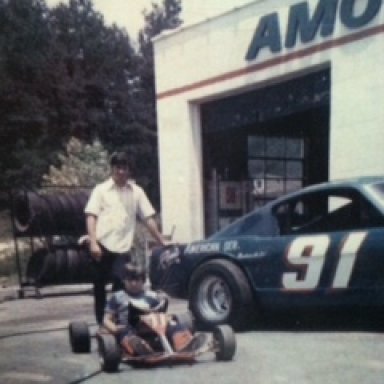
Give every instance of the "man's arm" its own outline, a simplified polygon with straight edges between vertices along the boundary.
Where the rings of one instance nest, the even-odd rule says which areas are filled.
[[[139,195],[138,202],[138,216],[149,231],[154,239],[162,246],[166,245],[166,242],[159,230],[157,223],[154,218],[155,213],[156,213],[153,207],[146,194],[142,188],[137,189]]]
[[[112,313],[106,313],[104,316],[103,322],[103,326],[110,332],[115,335],[119,333],[119,331],[120,331],[126,328],[125,326],[121,325],[117,325],[115,321],[115,318]]]
[[[100,260],[102,255],[102,251],[98,243],[96,238],[96,234],[97,216],[91,214],[87,214],[86,219],[86,223],[87,231],[89,239],[89,247],[91,255],[95,260]]]
[[[164,246],[166,245],[166,241],[163,237],[159,230],[156,222],[154,218],[152,217],[148,217],[148,218],[144,220],[144,223],[151,234],[154,238],[159,244]]]

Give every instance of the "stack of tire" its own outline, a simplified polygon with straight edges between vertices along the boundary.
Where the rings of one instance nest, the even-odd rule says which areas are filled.
[[[78,247],[69,245],[67,246],[55,246],[48,248],[42,248],[32,253],[27,265],[26,276],[29,283],[39,286],[58,284],[67,284],[90,283],[92,280],[92,270],[91,259],[88,250]]]
[[[84,208],[89,197],[89,191],[80,189],[78,190],[41,192],[27,191],[17,194],[13,200],[14,231],[15,237],[36,237],[48,239],[46,243],[50,245],[33,251],[28,261],[26,275],[28,282],[40,286],[56,284],[64,284],[87,283],[92,281],[92,271],[91,260],[87,247],[77,245],[77,239],[86,233],[84,212]],[[51,240],[56,238],[65,239],[57,244]]]
[[[78,190],[65,192],[61,191],[54,193],[42,193],[31,191],[25,191],[16,195],[13,201],[13,211],[16,236],[43,236],[66,235],[80,236],[84,234],[85,230],[84,208],[89,197],[89,191],[85,190]]]

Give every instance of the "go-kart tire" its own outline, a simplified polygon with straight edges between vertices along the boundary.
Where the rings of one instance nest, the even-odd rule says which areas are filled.
[[[98,334],[97,337],[98,346],[98,350],[100,358],[101,367],[104,372],[112,373],[118,371],[119,366],[121,359],[121,350],[119,346],[115,337],[111,334]]]
[[[214,344],[217,349],[215,353],[216,357],[216,360],[221,361],[228,361],[232,360],[234,355],[236,351],[236,339],[235,334],[233,330],[230,326],[226,325],[219,325],[214,328],[213,332],[213,336]]]
[[[194,333],[195,331],[194,317],[193,317],[192,313],[188,311],[189,312],[180,313],[172,315],[177,322],[177,323],[188,329],[191,333]]]
[[[83,322],[71,322],[69,325],[69,335],[72,352],[77,353],[89,353],[91,348],[91,340],[89,328],[87,323]]]
[[[223,324],[229,324],[236,329],[245,328],[249,323],[253,315],[253,302],[251,289],[247,279],[243,272],[238,266],[227,260],[217,259],[205,263],[198,267],[192,275],[189,287],[189,307],[195,318],[197,325],[202,328],[208,330],[216,325]]]

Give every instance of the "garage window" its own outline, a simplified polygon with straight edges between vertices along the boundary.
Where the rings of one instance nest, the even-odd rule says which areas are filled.
[[[281,136],[252,135],[248,137],[248,174],[253,184],[253,188],[254,204],[257,206],[264,205],[267,201],[272,200],[283,194],[300,189],[303,185],[304,171],[304,139],[300,137],[296,138]]]

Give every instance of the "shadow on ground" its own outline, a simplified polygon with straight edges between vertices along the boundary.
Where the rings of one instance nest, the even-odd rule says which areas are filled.
[[[384,328],[384,316],[376,310],[368,310],[353,309],[341,312],[336,310],[324,312],[323,311],[293,312],[288,312],[281,313],[277,312],[263,316],[256,320],[247,330],[280,331],[288,331],[307,332],[311,331],[322,332],[383,332]]]

